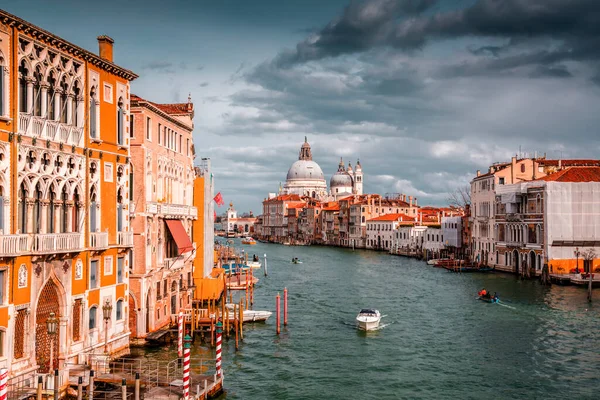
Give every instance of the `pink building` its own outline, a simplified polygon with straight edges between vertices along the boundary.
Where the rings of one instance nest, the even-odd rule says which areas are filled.
[[[134,259],[130,276],[130,327],[133,337],[143,337],[175,320],[175,316],[180,310],[191,308],[193,279],[192,268],[196,245],[191,242],[192,221],[197,219],[197,209],[193,205],[194,158],[195,154],[192,136],[194,111],[192,102],[177,104],[158,104],[131,94],[131,155],[133,170],[131,223],[134,233]]]

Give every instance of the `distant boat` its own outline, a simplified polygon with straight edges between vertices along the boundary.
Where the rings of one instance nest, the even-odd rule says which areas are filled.
[[[379,311],[375,309],[362,309],[359,313],[356,318],[357,325],[359,329],[366,331],[375,330],[379,328],[380,321],[381,319],[381,315]]]
[[[293,258],[292,261],[292,263],[297,264],[302,264],[302,262],[297,258]]]
[[[247,237],[241,240],[242,245],[243,244],[250,245],[255,245],[257,242],[251,237]]]
[[[442,258],[440,259],[431,259],[427,261],[427,264],[430,265],[435,266],[442,263],[451,260],[448,258]]]

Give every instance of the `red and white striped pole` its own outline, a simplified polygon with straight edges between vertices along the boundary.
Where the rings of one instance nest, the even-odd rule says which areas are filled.
[[[184,340],[185,342],[183,355],[184,359],[183,364],[183,396],[184,400],[189,400],[190,398],[189,393],[190,395],[190,364],[191,342],[191,337],[186,333]]]
[[[6,368],[2,368],[1,370],[0,368],[0,400],[7,400],[7,395],[8,375],[8,371]]]
[[[184,321],[183,316],[183,312],[180,311],[180,312],[178,316],[178,356],[180,359],[183,355],[183,335],[184,337],[183,331],[183,327]]]
[[[223,374],[221,366],[221,354],[222,332],[222,322],[218,321],[216,325],[216,369],[217,377],[223,377]]]

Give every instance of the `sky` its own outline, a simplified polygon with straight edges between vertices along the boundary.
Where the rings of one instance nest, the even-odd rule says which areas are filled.
[[[421,205],[445,205],[450,192],[469,183],[478,170],[486,170],[492,163],[510,160],[510,156],[544,155],[550,158],[598,158],[600,140],[600,0],[315,0],[123,1],[83,2],[79,1],[3,0],[1,8],[91,51],[97,52],[97,35],[106,34],[114,38],[114,62],[140,75],[131,85],[131,92],[151,101],[161,103],[185,102],[190,94],[195,107],[194,138],[198,163],[201,157],[210,157],[217,191],[240,212],[262,213],[262,200],[284,183],[288,169],[295,160],[306,135],[315,159],[329,181],[341,159],[354,165],[359,158],[363,169],[365,193],[404,193],[418,198]]]

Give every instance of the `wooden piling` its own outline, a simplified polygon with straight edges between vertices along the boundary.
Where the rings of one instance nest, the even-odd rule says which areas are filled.
[[[236,345],[235,346],[236,350],[239,350],[239,338],[238,327],[239,323],[237,313],[235,312],[237,307],[237,305],[235,305],[234,308],[234,325],[235,337],[235,341]]]
[[[43,378],[40,374],[40,376],[38,376],[37,396],[37,400],[42,400],[43,392]]]
[[[279,292],[276,296],[276,333],[279,334],[280,334],[280,296]]]
[[[239,316],[239,322],[240,340],[244,341],[243,340],[243,312],[242,301],[240,298]]]
[[[593,264],[590,260],[589,275],[588,296],[588,302],[592,303],[592,287],[593,281],[592,283],[593,273]]]
[[[287,314],[288,308],[287,306],[288,302],[288,293],[287,288],[284,288],[284,301],[283,305],[284,313],[284,326],[287,326],[287,320],[288,312]]]

